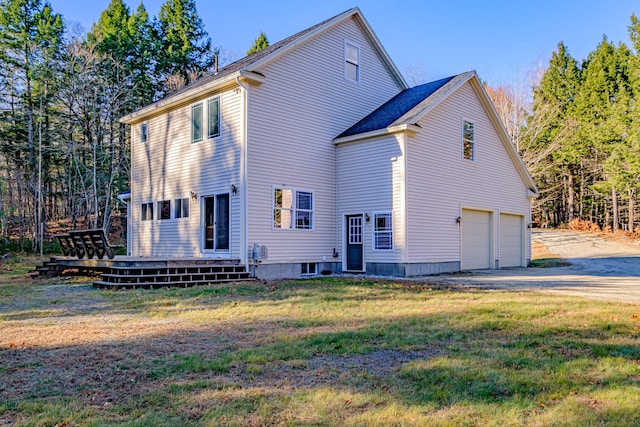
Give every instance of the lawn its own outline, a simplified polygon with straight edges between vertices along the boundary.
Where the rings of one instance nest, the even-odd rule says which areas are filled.
[[[217,285],[185,289],[115,291],[95,291],[87,281],[56,279],[33,282],[21,269],[0,273],[0,423],[23,426],[126,425],[134,426],[225,425],[640,425],[640,306],[529,292],[503,292],[439,286],[416,282],[346,278],[326,278],[264,284],[260,282]]]

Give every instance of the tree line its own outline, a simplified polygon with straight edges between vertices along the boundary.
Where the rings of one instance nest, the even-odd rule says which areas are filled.
[[[120,0],[112,0],[87,33],[68,25],[47,0],[0,0],[0,243],[16,240],[21,249],[34,249],[60,225],[64,228],[87,227],[110,229],[117,217],[112,214],[120,208],[116,196],[129,188],[129,130],[118,122],[119,118],[170,93],[211,70],[220,50],[214,47],[196,10],[194,0],[165,0],[156,16],[151,17],[142,3],[133,11]]]
[[[594,50],[581,62],[572,57],[567,46],[560,41],[547,66],[540,70],[531,70],[530,77],[524,84],[487,88],[499,114],[539,188],[539,196],[533,203],[533,220],[542,225],[559,226],[576,221],[597,229],[636,231],[638,219],[638,195],[640,187],[640,73],[640,21],[632,14],[628,28],[631,47],[622,42],[614,44],[605,36]]]

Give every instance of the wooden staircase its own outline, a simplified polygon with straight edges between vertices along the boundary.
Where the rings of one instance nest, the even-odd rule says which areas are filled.
[[[240,265],[184,265],[180,266],[160,266],[156,267],[128,266],[116,266],[111,268],[110,272],[102,274],[100,281],[94,281],[93,286],[99,288],[120,289],[143,288],[182,287],[188,287],[208,284],[252,280],[249,273],[245,271],[245,267]]]
[[[156,288],[169,287],[187,287],[217,283],[255,280],[246,269],[238,260],[182,259],[143,259],[127,257],[115,257],[115,259],[81,259],[70,257],[52,257],[42,265],[37,267],[33,275],[37,277],[52,277],[60,275],[69,275],[100,276],[99,280],[92,281],[95,288],[110,289]]]

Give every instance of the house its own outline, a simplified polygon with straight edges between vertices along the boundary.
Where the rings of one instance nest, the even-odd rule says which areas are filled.
[[[148,106],[120,119],[131,126],[131,185],[129,217],[128,250],[133,257],[196,258],[234,260],[254,270],[257,277],[271,279],[344,272],[404,276],[527,265],[530,258],[530,200],[538,191],[505,131],[476,73],[470,72],[410,88],[358,8],[353,8],[229,65]]]

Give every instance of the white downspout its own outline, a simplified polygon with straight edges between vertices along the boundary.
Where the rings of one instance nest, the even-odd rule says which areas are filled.
[[[249,88],[241,82],[242,70],[236,78],[236,81],[243,93],[242,120],[242,143],[240,163],[240,181],[241,201],[240,214],[243,223],[240,228],[241,235],[240,242],[242,248],[240,254],[240,263],[244,265],[248,269],[248,253],[249,249],[248,244],[248,182],[247,170],[248,116]]]

